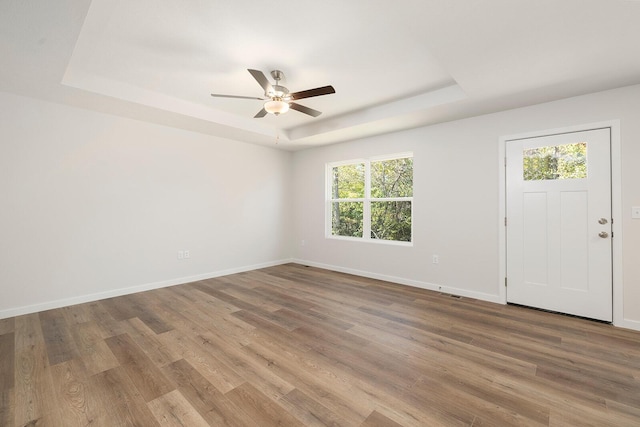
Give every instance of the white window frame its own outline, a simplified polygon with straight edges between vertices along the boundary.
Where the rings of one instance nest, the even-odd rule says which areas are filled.
[[[394,154],[364,158],[360,158],[343,161],[330,162],[326,164],[325,177],[325,237],[331,239],[394,245],[405,246],[412,246],[415,240],[414,235],[414,208],[413,197],[375,198],[371,198],[371,163],[375,162],[399,159],[402,158],[413,158],[413,152],[403,152]],[[407,242],[402,241],[371,238],[371,202],[376,202],[379,201],[387,202],[396,201],[407,201],[411,202],[411,241]],[[334,167],[356,164],[364,162],[365,170],[364,174],[365,186],[365,194],[363,198],[354,198],[332,199],[332,171]],[[334,202],[363,202],[363,236],[359,237],[332,235],[332,210]]]

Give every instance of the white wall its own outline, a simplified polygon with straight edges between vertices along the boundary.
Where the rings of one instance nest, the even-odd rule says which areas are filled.
[[[640,159],[640,85],[624,88],[453,122],[298,152],[293,156],[294,208],[296,257],[300,262],[435,289],[441,286],[444,291],[498,302],[503,279],[499,273],[499,202],[500,180],[499,139],[504,136],[619,119],[621,132],[622,219],[622,246],[624,314],[622,326],[640,329],[640,220],[631,220],[631,206],[640,206],[640,169],[637,164]],[[324,174],[326,162],[395,153],[405,151],[414,151],[414,247],[406,247],[326,239],[324,228]],[[431,264],[432,254],[440,254],[440,265]]]
[[[291,153],[241,143],[7,94],[0,94],[0,318],[115,295],[282,262],[290,257],[290,195]],[[190,250],[190,260],[177,261],[177,250]]]

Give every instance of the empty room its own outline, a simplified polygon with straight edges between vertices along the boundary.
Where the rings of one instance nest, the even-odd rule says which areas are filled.
[[[640,426],[640,184],[640,0],[332,1],[0,0],[0,426],[593,426]]]

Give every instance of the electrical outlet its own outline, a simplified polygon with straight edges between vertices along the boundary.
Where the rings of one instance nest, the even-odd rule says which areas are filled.
[[[184,256],[184,251],[178,251],[177,254],[177,259],[180,260],[184,259],[185,255]]]
[[[185,250],[184,253],[184,258],[190,258],[190,250]]]
[[[439,255],[435,254],[432,257],[432,263],[435,264],[439,264]]]
[[[632,218],[635,219],[640,219],[640,206],[636,206],[632,207]]]

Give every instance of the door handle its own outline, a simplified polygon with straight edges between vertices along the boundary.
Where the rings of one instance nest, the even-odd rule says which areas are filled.
[[[607,238],[609,235],[609,233],[605,231],[602,231],[598,233],[598,236],[602,238]]]

